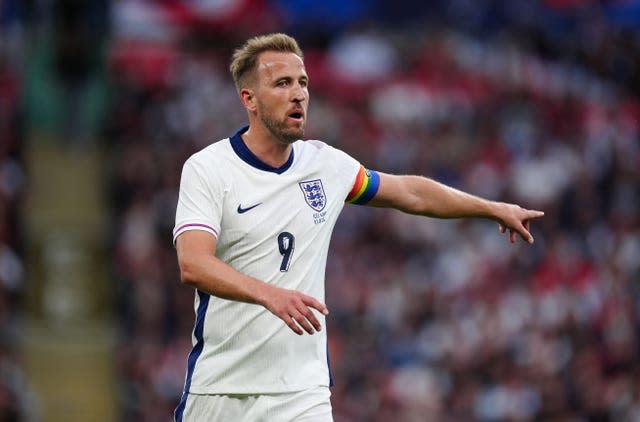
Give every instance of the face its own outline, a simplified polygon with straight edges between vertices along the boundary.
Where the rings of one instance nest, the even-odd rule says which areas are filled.
[[[265,52],[260,55],[258,62],[256,88],[254,92],[257,117],[267,130],[280,142],[290,144],[303,137],[309,100],[308,79],[302,58],[292,53],[272,52]]]

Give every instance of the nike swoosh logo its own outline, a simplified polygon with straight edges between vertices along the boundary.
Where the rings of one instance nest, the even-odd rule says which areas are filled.
[[[240,214],[244,213],[262,204],[260,203],[259,203],[252,206],[244,208],[239,204],[237,208],[237,212]]]

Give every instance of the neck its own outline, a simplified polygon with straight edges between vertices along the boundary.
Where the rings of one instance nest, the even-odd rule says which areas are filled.
[[[265,163],[273,167],[279,167],[285,164],[288,160],[291,153],[292,145],[284,143],[274,137],[267,129],[257,125],[250,125],[249,129],[241,135],[245,144],[253,154]]]

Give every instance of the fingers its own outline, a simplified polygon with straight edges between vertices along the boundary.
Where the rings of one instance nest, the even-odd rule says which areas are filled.
[[[302,327],[308,334],[313,334],[317,331],[321,331],[321,325],[312,312],[309,308],[305,307],[298,311],[293,312],[292,320],[296,322],[298,326]],[[298,334],[303,334],[301,330],[293,330]]]
[[[294,318],[289,316],[288,318],[282,317],[283,320],[291,330],[295,332],[296,334],[301,335],[303,334],[303,331],[297,323],[297,322]]]
[[[301,335],[305,333],[312,334],[321,331],[322,326],[320,321],[313,312],[313,308],[325,315],[329,314],[326,306],[314,298],[295,291],[283,289],[279,289],[278,295],[272,307],[268,307],[269,310],[285,322],[288,327],[297,334]]]
[[[302,314],[298,313],[294,316],[290,317],[290,321],[287,325],[297,334],[300,335],[304,334],[303,329],[309,334],[314,334],[315,331],[313,326],[309,322]]]
[[[324,304],[320,302],[316,299],[312,297],[308,296],[304,296],[303,295],[302,300],[304,304],[313,308],[317,310],[323,314],[324,315],[328,315],[329,312],[325,304]]]
[[[534,243],[534,239],[530,232],[528,223],[526,223],[518,226],[519,227],[510,228],[509,233],[509,239],[511,243],[515,243],[517,239],[518,235],[526,242],[530,244]]]
[[[530,232],[530,221],[534,218],[539,218],[545,215],[545,213],[541,211],[524,209],[518,206],[509,206],[510,211],[506,213],[504,218],[499,224],[499,229],[501,233],[506,233],[509,229],[509,240],[512,244],[516,242],[518,235],[526,242],[530,244],[534,243],[534,239]]]
[[[314,315],[310,309],[305,307],[302,311],[293,312],[293,315],[290,316],[290,320],[286,321],[288,326],[293,329],[293,331],[300,335],[304,334],[303,333],[302,329],[309,334],[313,334],[317,332],[321,331],[322,327],[320,323]]]
[[[515,243],[517,239],[518,233],[524,241],[530,244],[534,243],[534,239],[529,230],[529,223],[527,220],[525,223],[516,228],[509,228],[509,239],[510,243]],[[500,233],[506,233],[507,227],[501,224],[499,227]]]
[[[522,239],[530,244],[534,244],[534,239],[530,232],[530,225],[531,227],[530,219],[525,219],[522,223],[520,232]],[[531,213],[535,214],[533,218],[537,218],[543,216],[544,214],[543,212],[537,211],[531,211]]]
[[[529,243],[532,244],[534,241],[533,237],[530,232],[530,220],[525,220],[523,223],[524,233],[527,235],[523,236],[523,240],[524,240]]]
[[[512,228],[509,229],[509,239],[510,243],[515,243],[517,239],[517,235],[520,234],[523,239],[524,240],[529,243],[533,243],[533,238],[528,231],[528,229],[525,229],[523,225],[522,230],[516,230]],[[501,224],[500,223],[499,227],[500,233],[506,233],[507,227]]]
[[[542,211],[534,210],[527,210],[527,214],[526,219],[527,220],[534,218],[539,218],[544,216],[546,214]]]

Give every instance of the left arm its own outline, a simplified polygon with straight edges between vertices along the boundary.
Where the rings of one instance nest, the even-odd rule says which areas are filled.
[[[460,218],[471,217],[492,219],[499,223],[500,231],[504,233],[506,229],[510,229],[510,242],[515,242],[518,233],[527,243],[533,243],[533,237],[529,230],[530,219],[542,217],[544,213],[540,211],[524,209],[518,205],[487,200],[461,191],[425,177],[408,175],[392,175],[379,172],[380,180],[377,192],[367,205],[397,209],[407,213],[438,218]]]

